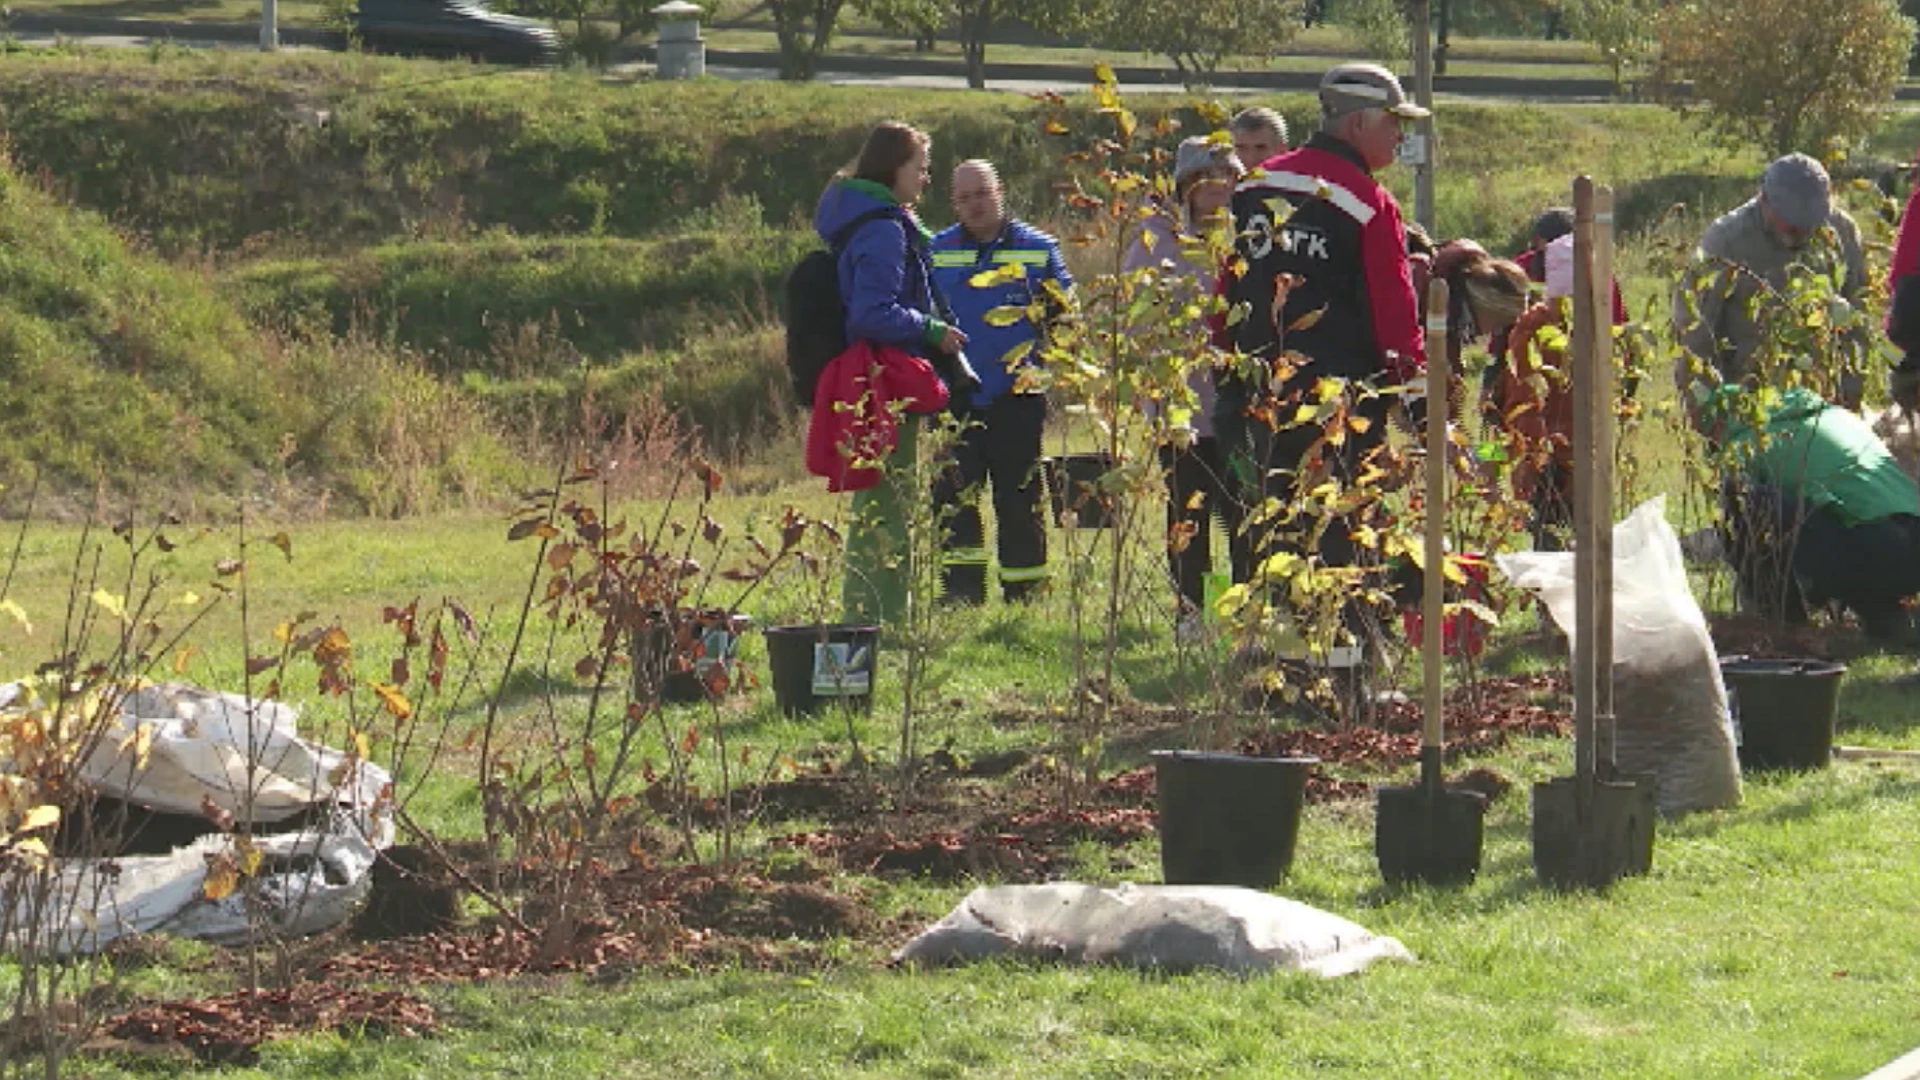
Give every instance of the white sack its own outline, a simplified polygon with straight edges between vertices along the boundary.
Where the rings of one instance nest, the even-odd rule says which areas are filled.
[[[940,964],[1011,955],[1081,964],[1112,963],[1177,970],[1213,968],[1242,972],[1276,969],[1301,970],[1328,977],[1357,972],[1380,958],[1414,959],[1396,939],[1375,935],[1355,923],[1304,904],[1251,889],[1229,886],[1173,886],[1124,884],[1112,889],[1071,882],[975,888],[950,914],[906,943],[893,957],[896,962]]]
[[[1740,777],[1730,712],[1714,646],[1703,614],[1692,596],[1679,540],[1664,518],[1664,496],[1642,504],[1613,528],[1613,672],[1616,765],[1623,774],[1653,777],[1657,809],[1664,814],[1733,806],[1740,800]],[[1516,586],[1537,593],[1572,645],[1574,637],[1575,555],[1569,552],[1497,554],[1496,563]]]
[[[249,939],[246,885],[218,900],[205,899],[204,888],[210,858],[231,850],[232,837],[211,834],[167,855],[59,860],[55,889],[36,919],[23,905],[12,921],[17,927],[32,922],[34,931],[16,930],[11,947],[33,943],[60,953],[93,953],[124,935],[161,932],[233,945]],[[359,836],[307,832],[258,837],[253,841],[262,854],[262,865],[251,887],[260,907],[259,927],[265,934],[300,937],[345,922],[367,897],[376,851]]]
[[[205,802],[242,818],[250,787],[254,821],[268,825],[316,807],[325,809],[320,828],[255,838],[263,863],[252,885],[264,928],[283,935],[310,934],[345,921],[367,896],[376,851],[390,845],[395,835],[387,770],[298,736],[296,710],[281,702],[169,683],[147,685],[127,695],[77,772],[93,792],[159,812],[200,817]],[[231,851],[232,837],[214,834],[165,855],[59,859],[55,897],[38,913],[17,908],[10,923],[17,928],[11,947],[31,940],[67,953],[92,951],[127,933],[166,932],[223,943],[245,942],[249,931],[243,889],[215,902],[202,896],[210,856]],[[150,743],[145,768],[137,763],[134,737],[143,724],[149,727]],[[0,708],[22,691],[18,683],[0,684]]]

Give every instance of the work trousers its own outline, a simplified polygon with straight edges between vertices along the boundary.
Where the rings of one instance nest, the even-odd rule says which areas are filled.
[[[953,603],[982,603],[985,599],[988,562],[984,528],[978,504],[982,483],[991,482],[1002,593],[1009,600],[1021,599],[1045,585],[1048,576],[1046,528],[1041,513],[1040,457],[1047,404],[1042,395],[1002,395],[985,407],[969,405],[955,412],[963,428],[935,482],[932,497],[937,520],[942,520],[942,581],[944,598]]]
[[[1165,446],[1159,452],[1167,489],[1168,569],[1186,606],[1197,608],[1204,604],[1205,577],[1213,567],[1212,520],[1218,517],[1227,535],[1232,582],[1244,582],[1249,577],[1251,550],[1242,526],[1244,515],[1243,494],[1235,489],[1227,470],[1226,458],[1219,438],[1205,435],[1184,448]],[[1174,537],[1188,525],[1191,530],[1183,548]]]
[[[1802,623],[1809,607],[1835,601],[1853,612],[1866,632],[1875,637],[1896,636],[1902,632],[1902,599],[1920,592],[1920,518],[1902,514],[1849,526],[1828,508],[1812,506],[1771,486],[1730,484],[1723,490],[1730,527],[1728,551],[1744,606],[1767,617]]]

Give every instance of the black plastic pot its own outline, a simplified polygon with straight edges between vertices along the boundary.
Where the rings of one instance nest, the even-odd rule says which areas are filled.
[[[708,677],[713,668],[733,662],[739,636],[752,624],[749,616],[717,610],[680,610],[670,618],[656,613],[650,626],[632,633],[633,687],[636,698],[649,697],[656,687],[662,701],[693,704],[705,700]],[[687,658],[688,666],[682,666],[681,657]],[[675,648],[683,640],[684,647]]]
[[[1111,525],[1113,514],[1111,495],[1101,493],[1099,486],[1101,479],[1114,468],[1114,460],[1104,452],[1066,454],[1043,459],[1046,481],[1056,522],[1065,528],[1069,510],[1073,513],[1075,526],[1082,528],[1105,528]]]
[[[1740,734],[1739,759],[1743,770],[1801,770],[1827,767],[1831,760],[1841,682],[1847,670],[1843,664],[1817,659],[1771,659],[1732,657],[1721,660],[1721,669]]]
[[[1320,761],[1315,757],[1267,758],[1234,754],[1185,751],[1157,751],[1152,754],[1155,770],[1163,880],[1169,884],[1222,884],[1264,889],[1276,885],[1289,869],[1294,854],[1303,807],[1306,779]]]
[[[874,625],[830,624],[805,624],[767,628],[763,633],[767,646],[769,670],[776,703],[787,714],[810,714],[835,701],[863,711],[869,711],[880,628]]]

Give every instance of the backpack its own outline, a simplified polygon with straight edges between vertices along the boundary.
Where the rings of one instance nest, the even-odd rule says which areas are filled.
[[[860,214],[834,233],[827,248],[811,251],[797,263],[785,282],[785,356],[794,391],[801,408],[811,408],[818,379],[830,362],[847,348],[844,299],[840,296],[837,267],[838,258],[857,229],[870,220],[897,212],[892,207],[878,207]]]

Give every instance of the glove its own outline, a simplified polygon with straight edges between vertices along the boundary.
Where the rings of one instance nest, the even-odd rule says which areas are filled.
[[[946,358],[946,370],[941,372],[948,383],[950,395],[953,399],[960,400],[970,399],[982,384],[963,351],[957,351]]]

